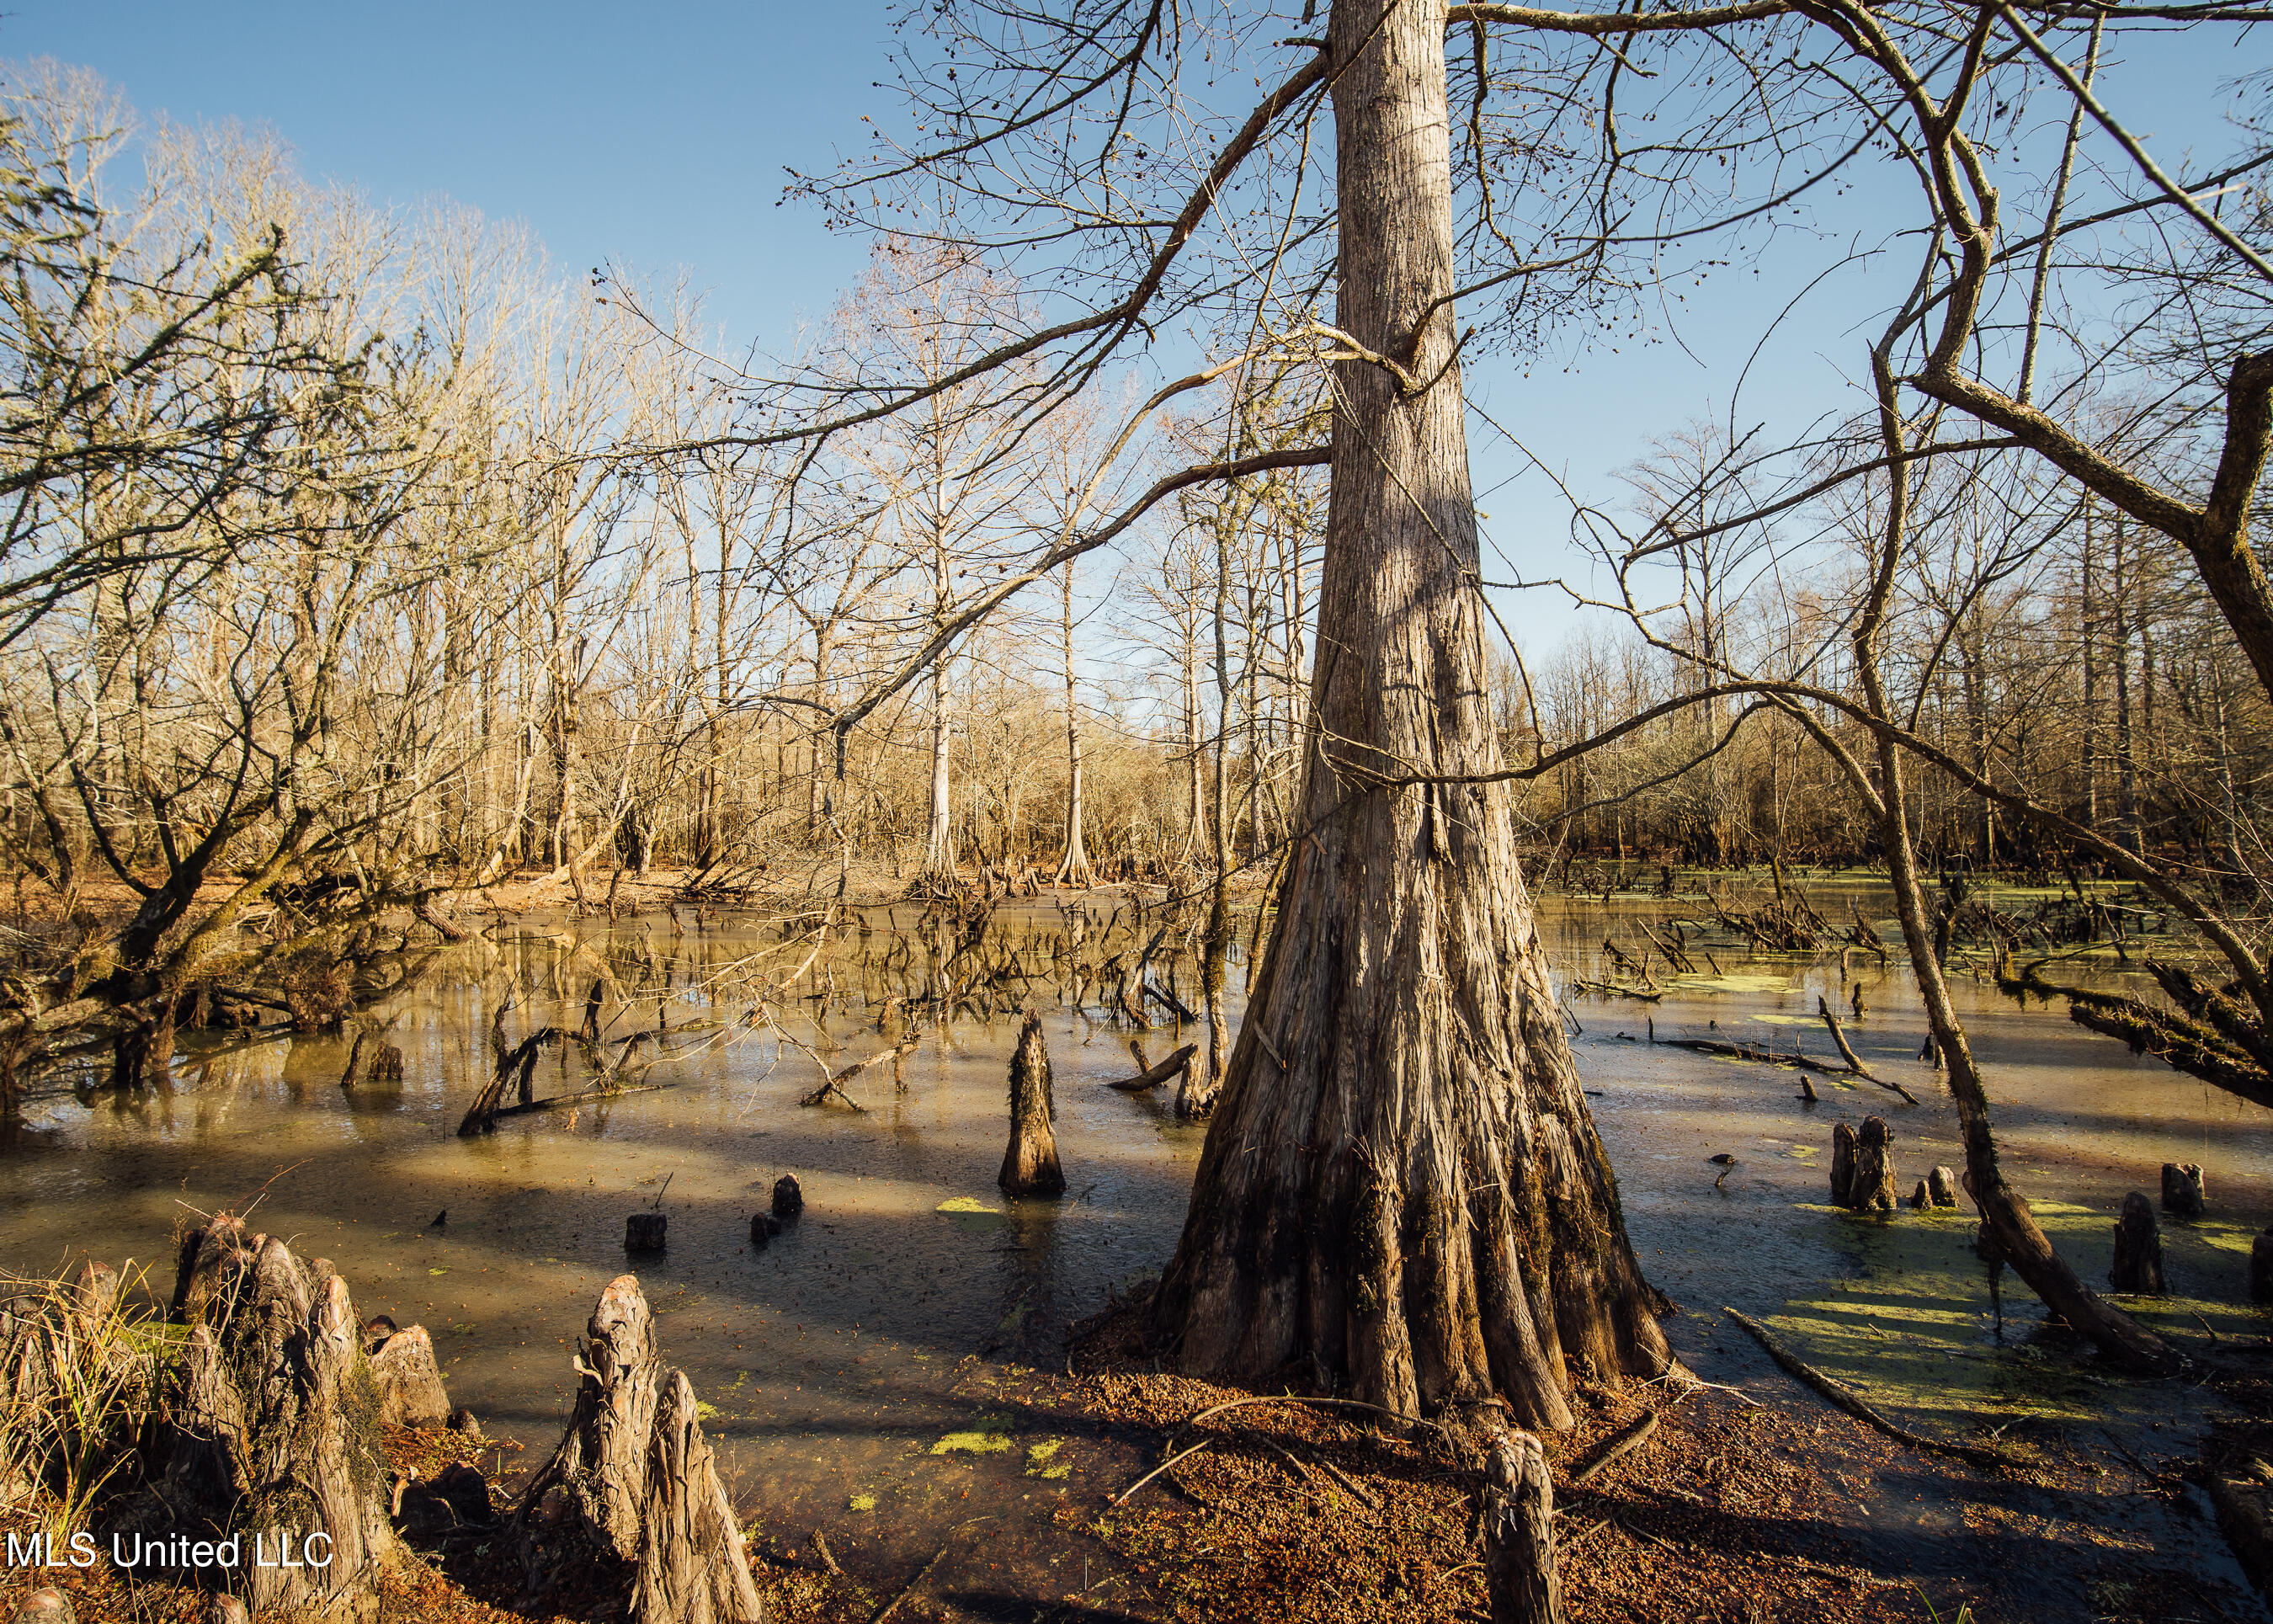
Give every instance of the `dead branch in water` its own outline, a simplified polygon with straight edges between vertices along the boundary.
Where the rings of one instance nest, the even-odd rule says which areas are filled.
[[[1125,1092],[1137,1092],[1151,1088],[1176,1076],[1185,1070],[1196,1052],[1197,1045],[1188,1044],[1180,1048],[1164,1061],[1133,1078],[1108,1080],[1106,1086]]]
[[[1724,1306],[1723,1312],[1752,1335],[1780,1366],[1839,1408],[1894,1440],[1915,1449],[1944,1455],[1990,1469],[2007,1470],[2017,1469],[2022,1463],[2005,1453],[1992,1447],[1936,1440],[1904,1427],[1884,1416],[1843,1384],[1804,1362],[1777,1344],[1763,1326],[1731,1307]]]
[[[843,1091],[844,1083],[878,1064],[897,1061],[919,1047],[917,1041],[910,1040],[887,1049],[878,1051],[831,1074],[816,1088],[799,1099],[801,1108],[823,1105],[833,1094],[855,1111],[866,1109]]]

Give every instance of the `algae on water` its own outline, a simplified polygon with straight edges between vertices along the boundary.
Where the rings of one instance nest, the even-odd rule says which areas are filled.
[[[934,1455],[945,1455],[952,1453],[992,1454],[1007,1452],[1011,1446],[1011,1440],[1007,1432],[982,1429],[953,1432],[944,1435],[932,1446],[929,1453]]]

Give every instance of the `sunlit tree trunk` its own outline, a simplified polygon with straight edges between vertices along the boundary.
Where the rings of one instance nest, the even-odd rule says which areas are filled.
[[[929,817],[924,867],[926,876],[952,876],[955,868],[955,844],[952,827],[950,751],[952,727],[949,713],[945,673],[942,668],[934,667],[931,679],[933,699]]]
[[[1061,653],[1062,658],[1068,775],[1066,797],[1064,852],[1055,878],[1064,885],[1086,886],[1092,882],[1091,866],[1085,848],[1083,795],[1083,761],[1076,689],[1073,629],[1074,570],[1069,562],[1064,569],[1061,582]]]
[[[1331,18],[1339,214],[1339,326],[1369,351],[1401,359],[1417,393],[1368,361],[1339,362],[1332,482],[1301,825],[1270,945],[1212,1124],[1182,1237],[1156,1303],[1186,1371],[1228,1380],[1330,1387],[1411,1415],[1504,1395],[1520,1423],[1564,1427],[1574,1378],[1662,1372],[1669,1356],[1623,1225],[1616,1186],[1574,1071],[1517,860],[1508,793],[1501,785],[1384,785],[1414,771],[1471,777],[1501,765],[1485,673],[1475,527],[1451,305],[1453,261],[1443,0],[1390,8],[1340,0]]]

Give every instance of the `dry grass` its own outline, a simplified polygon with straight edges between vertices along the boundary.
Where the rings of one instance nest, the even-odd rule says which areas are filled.
[[[156,1402],[165,1372],[178,1356],[184,1332],[155,1319],[139,1305],[145,1273],[130,1261],[124,1276],[102,1282],[84,1274],[80,1284],[34,1277],[0,1276],[0,1492],[10,1513],[59,1531],[85,1527],[88,1515],[115,1478],[131,1470],[135,1448]]]

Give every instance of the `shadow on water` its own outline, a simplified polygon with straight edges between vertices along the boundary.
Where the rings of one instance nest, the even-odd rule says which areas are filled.
[[[259,1200],[254,1222],[335,1262],[364,1311],[429,1326],[457,1399],[538,1458],[556,1440],[575,1380],[569,1356],[601,1287],[628,1267],[642,1279],[667,1357],[689,1371],[739,1505],[784,1550],[821,1528],[841,1558],[896,1587],[947,1548],[930,1585],[973,1616],[1026,1616],[1032,1597],[1077,1593],[1084,1551],[1105,1574],[1117,1560],[1077,1531],[1069,1507],[1093,1507],[1145,1469],[1155,1439],[1069,1418],[1031,1399],[1031,1370],[1061,1365],[1063,1329],[1165,1262],[1174,1245],[1203,1134],[1152,1096],[1103,1086],[1134,1071],[1131,1035],[1156,1059],[1201,1033],[1116,1025],[1111,960],[1161,924],[1116,919],[1112,903],[997,913],[1000,955],[984,995],[917,1020],[898,1085],[882,1064],[846,1085],[864,1110],[798,1105],[821,1076],[896,1042],[905,1001],[935,986],[958,945],[903,904],[779,991],[804,951],[755,919],[521,921],[465,948],[377,1017],[405,1057],[401,1089],[341,1091],[349,1044],[331,1035],[184,1046],[168,1089],[41,1100],[0,1154],[0,1261],[51,1270],[81,1252],[164,1261],[184,1216]],[[1692,1368],[1799,1406],[1809,1404],[1717,1311],[1725,1303],[1767,1321],[1798,1353],[1924,1430],[1996,1426],[2010,1437],[2106,1434],[2149,1462],[2182,1452],[2210,1411],[2200,1389],[2110,1380],[2007,1280],[2002,1340],[1967,1215],[1860,1219],[1824,1207],[1832,1124],[1885,1114],[1902,1184],[1961,1156],[1949,1101],[1918,1053],[1924,1026],[1906,973],[1860,957],[1776,958],[1715,940],[1715,974],[1670,978],[1654,1004],[1574,996],[1577,1052],[1647,1271],[1685,1310],[1668,1328]],[[2164,1229],[2173,1297],[2139,1310],[2181,1342],[2265,1333],[2243,1289],[2250,1237],[2273,1215],[2264,1113],[1960,975],[1957,987],[1993,1091],[2009,1167],[2082,1274],[2104,1277],[2115,1207],[2170,1159],[2206,1165],[2213,1216]],[[458,1139],[458,1119],[492,1070],[491,1037],[578,1025],[599,981],[606,1044],[662,1022],[677,1053],[648,1075],[670,1088],[503,1121],[487,1136]],[[1060,1202],[1008,1201],[996,1188],[1016,1004],[1044,1011],[1068,1193]],[[1738,1036],[1831,1057],[1816,999],[1848,1013],[1855,977],[1869,1010],[1847,1030],[1865,1060],[1922,1101],[1819,1078],[1819,1104],[1799,1101],[1794,1073],[1649,1043],[1655,1037]],[[1599,980],[1602,940],[1684,903],[1547,899],[1540,926],[1559,974]],[[1873,1499],[1823,1514],[1926,1574],[1948,1511],[1882,1486]],[[804,1188],[805,1217],[755,1248],[749,1222],[784,1172]],[[2134,1500],[2145,1538],[2217,1566],[2216,1538]],[[669,1215],[668,1251],[627,1259],[624,1220],[644,1207]],[[564,1045],[538,1065],[538,1094],[574,1093],[589,1076]],[[1189,1004],[1198,982],[1189,956],[1167,960]],[[1105,1598],[1069,1616],[1121,1618]],[[2034,1560],[2015,1522],[2013,1560]]]

